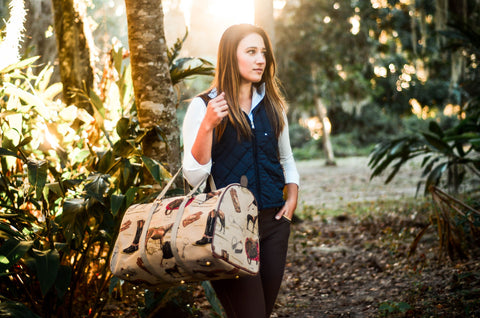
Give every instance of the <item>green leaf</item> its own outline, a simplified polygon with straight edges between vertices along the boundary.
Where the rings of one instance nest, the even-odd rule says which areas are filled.
[[[439,152],[445,155],[450,155],[452,154],[452,150],[448,144],[436,135],[424,132],[422,134],[426,140],[429,146],[434,150]]]
[[[126,196],[122,194],[120,195],[112,195],[110,199],[111,210],[114,217],[117,216],[118,212],[125,208]]]
[[[102,118],[98,118],[97,116],[97,112],[95,112],[94,116],[99,122],[103,121],[104,118],[105,120],[105,111],[103,103],[100,97],[96,94],[94,90],[90,90],[89,92],[89,96],[91,103],[94,107],[95,110],[99,112],[98,113],[101,117]]]
[[[431,156],[432,155],[426,155],[423,159],[421,165],[421,167],[424,167],[426,163],[430,160]]]
[[[21,240],[24,239],[24,238],[21,232],[7,224],[2,222],[0,222],[0,237],[4,238],[8,238],[13,237],[17,238]],[[1,217],[5,219],[7,214],[2,214]]]
[[[7,270],[26,254],[31,248],[33,244],[33,241],[19,241],[13,238],[9,239],[0,246],[0,257],[2,257],[0,264],[0,275],[4,274]]]
[[[87,194],[87,196],[92,197],[103,203],[104,203],[104,196],[110,184],[108,180],[109,176],[110,175],[98,174],[94,174],[96,175],[89,176],[87,179],[87,183],[85,186],[85,190]]]
[[[215,292],[210,282],[208,281],[203,281],[201,284],[204,289],[206,297],[209,302],[216,313],[221,317],[226,317],[226,315],[220,302],[217,297]]]
[[[408,140],[404,139],[402,140],[400,140],[389,149],[389,155],[394,156],[399,155],[397,154],[401,153],[405,151],[408,151],[408,146],[406,150],[404,147],[407,143]]]
[[[17,147],[20,148],[30,143],[30,142],[34,139],[30,136],[26,138],[22,140],[21,140]]]
[[[63,212],[60,219],[60,223],[63,227],[64,234],[68,244],[74,239],[79,241],[83,238],[84,232],[88,222],[88,215],[86,207],[87,201],[83,199],[75,199],[65,200],[63,207]]]
[[[12,64],[8,66],[1,70],[0,69],[0,73],[6,73],[10,72],[15,69],[20,69],[30,65],[40,58],[40,56],[36,56],[34,57],[28,58],[20,61],[14,64]]]
[[[161,184],[162,181],[166,179],[171,177],[171,174],[165,169],[163,165],[160,164],[156,161],[148,157],[144,156],[141,157],[147,169],[151,174],[157,183]]]
[[[426,176],[431,172],[433,167],[441,158],[439,157],[435,157],[426,165],[425,166],[421,176],[422,178]]]
[[[96,171],[102,173],[108,173],[111,169],[117,162],[114,157],[112,150],[109,150],[99,157],[101,158],[100,159],[96,167]]]
[[[32,312],[27,306],[21,303],[7,300],[7,301],[2,300],[0,303],[0,317],[4,317],[6,318],[10,317],[23,318],[41,318],[41,317]]]
[[[15,153],[4,148],[0,148],[0,156],[13,156],[18,158],[22,158],[19,156]]]
[[[127,139],[131,138],[130,133],[130,121],[128,118],[122,117],[117,123],[116,127],[116,131],[120,138],[123,139]]]
[[[58,251],[54,249],[47,251],[43,251],[32,249],[35,261],[37,271],[37,275],[40,285],[40,287],[44,297],[54,284],[57,278],[60,265],[60,257]]]
[[[139,187],[133,187],[129,189],[128,189],[126,193],[126,207],[128,207],[134,202],[135,198],[136,195],[139,189]]]
[[[385,181],[385,184],[388,184],[395,176],[401,167],[409,158],[408,156],[404,158],[403,158],[396,163],[393,168],[391,172]]]
[[[429,122],[429,131],[436,135],[440,138],[442,138],[444,137],[444,133],[443,131],[437,122],[432,120],[432,121]]]
[[[109,287],[109,294],[110,296],[116,287],[120,288],[123,281],[124,280],[122,280],[116,276],[112,276],[110,280]]]
[[[39,161],[29,160],[27,164],[28,168],[28,178],[30,183],[34,188],[36,194],[36,198],[39,199],[41,198],[43,189],[46,183],[48,170],[48,161],[44,160]]]
[[[381,164],[377,165],[377,166],[372,173],[370,179],[371,179],[379,175],[389,166],[392,161],[396,159],[395,157],[391,156],[387,156],[382,162],[378,162]]]
[[[444,173],[448,166],[448,162],[444,162],[435,167],[432,171],[428,176],[425,187],[425,193],[427,194],[431,186],[436,186],[440,180],[443,173]]]
[[[398,310],[403,313],[404,313],[412,308],[411,307],[408,303],[403,302],[399,302],[397,305]]]
[[[128,141],[124,139],[120,139],[120,140],[116,142],[113,148],[115,156],[117,157],[119,156],[123,158],[127,158],[136,150]]]

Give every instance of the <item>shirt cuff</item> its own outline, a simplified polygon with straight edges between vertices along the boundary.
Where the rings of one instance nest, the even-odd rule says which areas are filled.
[[[190,185],[195,186],[199,183],[205,180],[210,173],[212,164],[211,160],[207,163],[203,165],[198,162],[190,153],[184,155],[183,166],[183,175]]]

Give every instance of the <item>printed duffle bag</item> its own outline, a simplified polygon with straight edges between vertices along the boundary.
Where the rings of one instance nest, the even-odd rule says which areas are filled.
[[[110,267],[113,275],[136,284],[162,286],[170,286],[188,282],[232,278],[257,274],[259,269],[258,211],[254,195],[242,184],[231,184],[224,188],[207,193],[195,193],[199,184],[185,196],[167,198],[163,197],[177,175],[178,171],[153,203],[132,205],[127,210],[123,218],[110,262]]]

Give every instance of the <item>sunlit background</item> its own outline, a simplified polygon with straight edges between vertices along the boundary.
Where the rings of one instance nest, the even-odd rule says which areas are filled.
[[[214,58],[216,54],[216,49],[220,38],[225,29],[231,25],[241,23],[254,23],[254,0],[168,0],[162,2],[165,16],[165,26],[166,38],[169,45],[175,42],[177,38],[182,38],[188,28],[189,34],[182,51],[182,55],[199,56],[210,59]],[[125,5],[123,0],[109,0],[104,2],[97,0],[93,2],[96,7],[103,7],[107,10],[92,11],[92,14],[96,13],[114,13],[117,21],[117,25],[127,25],[125,14]],[[105,28],[105,34],[111,34],[112,30],[107,30],[109,23],[106,21],[111,17],[94,16],[99,28]],[[274,15],[278,16],[286,4],[287,0],[274,0]],[[125,30],[115,30],[124,46],[128,44],[126,27]],[[108,46],[108,40],[106,36],[106,44]]]
[[[166,40],[170,43],[184,34],[186,27],[189,31],[189,35],[185,44],[185,51],[183,54],[198,56],[214,57],[216,53],[216,48],[221,35],[227,27],[234,24],[245,23],[254,23],[254,0],[182,0],[180,1],[171,0],[163,2],[165,15]],[[277,16],[286,3],[286,0],[274,0],[274,12]]]

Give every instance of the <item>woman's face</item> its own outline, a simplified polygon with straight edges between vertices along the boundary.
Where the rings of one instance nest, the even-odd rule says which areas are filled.
[[[265,59],[266,49],[263,39],[258,33],[251,33],[243,38],[239,43],[237,49],[237,58],[239,70],[242,80],[242,82],[253,83],[257,83],[261,81],[266,64],[266,57]]]

